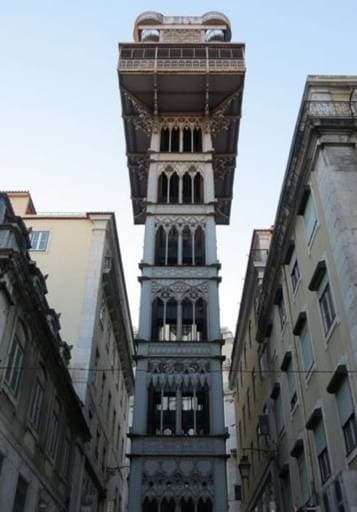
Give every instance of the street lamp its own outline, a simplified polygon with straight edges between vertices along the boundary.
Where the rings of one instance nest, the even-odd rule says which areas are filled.
[[[243,455],[240,460],[240,462],[238,466],[241,477],[242,480],[247,479],[249,479],[250,465],[248,457],[245,455]]]

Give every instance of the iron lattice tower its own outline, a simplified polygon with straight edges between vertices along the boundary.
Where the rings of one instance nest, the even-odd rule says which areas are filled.
[[[135,23],[133,43],[120,44],[119,78],[135,224],[145,224],[144,256],[140,264],[141,300],[138,339],[134,415],[131,435],[131,463],[129,497],[129,512],[226,512],[227,506],[225,460],[226,456],[222,382],[222,365],[218,294],[220,265],[217,258],[216,241],[216,224],[228,224],[229,220],[245,71],[244,45],[231,43],[230,21],[221,13],[211,12],[199,17],[166,17],[154,11],[139,16]]]

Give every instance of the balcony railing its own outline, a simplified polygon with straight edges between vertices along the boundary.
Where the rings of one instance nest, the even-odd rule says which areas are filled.
[[[312,101],[306,101],[304,107],[303,118],[310,117],[344,117],[342,118],[351,117],[349,118],[357,117],[357,101],[344,101],[322,100],[314,100]]]
[[[172,71],[176,70],[223,71],[244,71],[245,69],[243,50],[241,46],[226,48],[210,47],[201,45],[196,47],[160,46],[152,47],[122,47],[120,52],[119,71],[163,71],[167,70]]]

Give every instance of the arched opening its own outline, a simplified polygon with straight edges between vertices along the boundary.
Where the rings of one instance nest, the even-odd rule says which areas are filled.
[[[158,504],[156,500],[154,498],[151,502],[147,497],[144,501],[143,506],[143,512],[157,512],[158,510]]]
[[[157,229],[156,233],[155,248],[155,265],[165,265],[166,261],[166,233],[163,227],[161,226]]]
[[[187,171],[183,176],[183,183],[182,197],[183,203],[192,203],[192,180],[191,176]]]
[[[207,305],[205,301],[201,298],[196,301],[195,308],[195,320],[196,326],[195,324],[196,334],[195,339],[198,341],[207,341]]]
[[[168,236],[168,240],[167,261],[167,265],[176,265],[178,262],[178,232],[175,226],[173,226],[170,230]]]
[[[183,130],[183,152],[191,152],[192,141],[191,140],[191,130],[189,127],[185,126]]]
[[[174,499],[167,500],[169,499],[165,498],[161,503],[161,505],[160,512],[175,512],[175,503]]]
[[[161,203],[165,203],[167,202],[168,192],[168,181],[167,176],[165,173],[161,173],[159,177],[158,184],[158,202]]]
[[[212,512],[213,510],[213,508],[212,503],[210,499],[208,499],[205,501],[201,498],[198,503],[198,505],[197,512]]]
[[[194,245],[194,252],[195,262],[194,260],[195,265],[205,265],[205,233],[202,227],[198,226],[195,232]]]
[[[193,341],[192,335],[193,317],[193,303],[186,297],[182,302],[182,341]]]
[[[179,146],[180,132],[179,127],[174,127],[171,132],[171,152],[179,152]]]
[[[168,152],[169,150],[169,141],[170,137],[169,128],[166,127],[161,129],[160,140],[160,151],[163,152]]]
[[[196,435],[208,435],[210,430],[209,425],[209,389],[207,384],[199,389],[196,394]]]
[[[188,501],[181,499],[180,505],[181,507],[180,512],[195,512],[195,509],[194,502],[191,497]]]
[[[170,182],[170,197],[169,202],[172,203],[178,203],[179,199],[179,178],[176,172],[175,171],[172,175],[171,173]]]
[[[194,202],[197,203],[202,203],[203,201],[203,179],[200,173],[196,173],[195,177],[194,178]]]
[[[177,301],[172,298],[166,303],[166,312],[164,320],[164,326],[162,335],[164,335],[159,339],[170,341],[175,341],[177,338]]]
[[[160,337],[162,333],[164,324],[164,303],[160,298],[156,298],[152,304],[152,315],[151,334],[151,338],[153,341],[157,341],[161,339]]]
[[[193,146],[194,144],[193,151],[196,152],[202,152],[202,131],[200,128],[196,127],[194,130],[193,135]]]
[[[193,261],[192,256],[192,235],[191,231],[188,226],[185,226],[182,233],[182,264],[185,265],[192,265]]]

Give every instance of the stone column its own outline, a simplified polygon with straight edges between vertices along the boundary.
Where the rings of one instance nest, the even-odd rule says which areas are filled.
[[[208,302],[208,324],[209,332],[208,332],[210,340],[220,339],[221,335],[220,332],[219,309],[218,287],[218,283],[214,281],[209,281]]]
[[[206,259],[206,263],[208,265],[217,263],[217,258],[216,235],[216,229],[215,222],[213,217],[207,217],[206,221],[205,232],[205,239]]]
[[[148,364],[147,359],[139,359],[137,363],[136,373],[135,377],[136,381],[135,391],[134,404],[140,404],[140,407],[135,407],[133,421],[133,431],[137,434],[146,434],[147,430],[148,401],[147,373],[147,366]]]
[[[182,391],[180,387],[177,387],[176,392],[176,435],[181,435],[182,431]]]
[[[133,512],[142,512],[142,463],[140,459],[131,459],[130,477],[129,484],[129,494],[128,511]]]
[[[154,264],[155,258],[155,237],[156,233],[155,226],[155,220],[153,216],[147,216],[146,221],[145,227],[144,244],[144,250],[143,261],[148,264]]]
[[[149,340],[151,333],[151,311],[152,307],[151,288],[151,282],[147,280],[142,281],[141,297],[140,304],[139,329],[138,338],[140,339]]]
[[[226,466],[225,459],[223,458],[215,462],[214,471],[214,486],[215,490],[214,505],[214,512],[226,512],[228,509],[228,505],[226,483]]]

